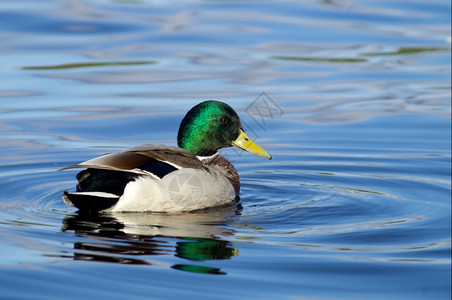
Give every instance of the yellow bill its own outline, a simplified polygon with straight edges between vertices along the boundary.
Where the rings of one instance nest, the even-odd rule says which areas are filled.
[[[239,148],[251,153],[257,156],[262,157],[269,159],[273,158],[263,149],[256,144],[247,136],[245,132],[241,129],[240,134],[236,140],[232,142],[232,145]]]

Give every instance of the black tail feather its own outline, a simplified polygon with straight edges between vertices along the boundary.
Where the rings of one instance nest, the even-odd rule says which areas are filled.
[[[119,196],[115,197],[104,197],[95,195],[75,193],[69,193],[65,191],[63,194],[63,198],[66,204],[77,207],[81,211],[102,211],[110,208],[116,204],[119,200]]]

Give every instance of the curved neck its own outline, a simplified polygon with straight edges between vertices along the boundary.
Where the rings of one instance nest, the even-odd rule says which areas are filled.
[[[191,127],[186,129],[183,133],[179,133],[177,143],[179,147],[184,149],[198,156],[209,156],[214,155],[217,151],[218,147],[214,144],[214,138],[209,135],[208,132],[203,132],[202,128],[196,127]]]

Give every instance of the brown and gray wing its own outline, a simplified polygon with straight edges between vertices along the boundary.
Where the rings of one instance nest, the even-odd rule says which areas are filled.
[[[117,153],[112,153],[103,155],[84,162],[61,169],[82,168],[99,169],[119,171],[131,172],[145,175],[151,173],[161,178],[168,173],[181,168],[189,168],[204,169],[206,168],[200,160],[196,156],[185,150],[177,147],[158,145],[142,145]]]

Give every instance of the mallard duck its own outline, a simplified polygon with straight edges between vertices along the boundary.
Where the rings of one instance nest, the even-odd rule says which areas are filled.
[[[217,151],[222,148],[234,146],[261,157],[271,159],[270,155],[255,143],[245,134],[238,115],[229,105],[219,101],[207,100],[195,106],[187,112],[180,125],[177,137],[178,147],[152,144],[140,145],[118,153],[111,153],[62,169],[86,168],[76,175],[78,182],[75,193],[63,192],[63,199],[66,204],[77,207],[81,211],[120,212],[141,212],[145,211],[162,212],[176,212],[197,210],[232,203],[238,196],[240,189],[239,175],[233,165]]]

